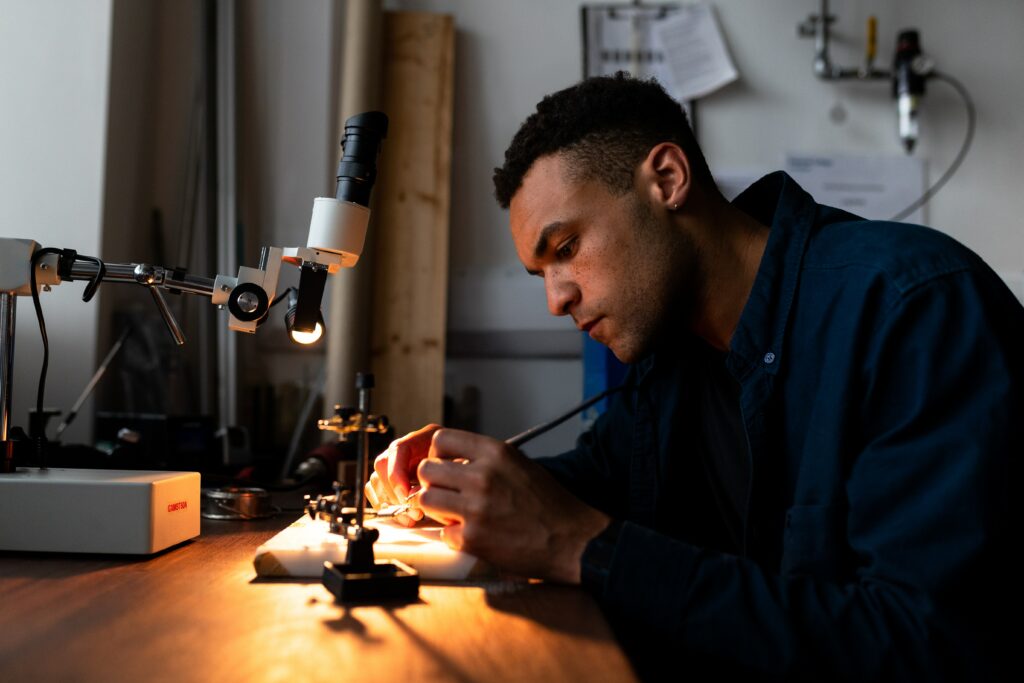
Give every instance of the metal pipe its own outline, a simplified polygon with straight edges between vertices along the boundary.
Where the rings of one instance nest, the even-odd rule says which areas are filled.
[[[330,280],[330,295],[327,322],[333,330],[344,330],[344,334],[327,334],[327,380],[324,393],[324,405],[352,405],[354,401],[351,379],[358,371],[370,368],[371,324],[371,291],[373,268],[374,233],[370,229],[358,267]],[[378,109],[381,54],[382,4],[380,0],[348,0],[344,5],[344,33],[340,35],[343,51],[337,126],[333,143],[335,152],[341,152],[337,145],[343,136],[345,120],[356,113]],[[338,157],[329,158],[330,177],[334,178]]]
[[[186,293],[211,297],[214,290],[214,279],[200,276],[195,276],[186,274],[183,278],[176,278],[171,274],[165,271],[165,275],[162,287],[165,289],[179,290]]]
[[[216,3],[215,48],[216,71],[214,80],[216,87],[215,92],[208,93],[208,106],[214,106],[216,117],[216,172],[215,183],[217,239],[217,270],[221,273],[233,274],[238,272],[238,243],[239,229],[237,215],[237,102],[238,96],[236,84],[238,70],[237,57],[238,11],[235,0],[220,0]],[[223,428],[238,424],[238,377],[239,369],[237,336],[222,324],[217,330],[216,385],[220,423]]]
[[[821,12],[816,23],[815,40],[815,61],[814,65],[815,73],[820,77],[828,79],[834,77],[833,68],[830,58],[829,46],[830,42],[830,27],[831,19],[829,15],[828,0],[821,0]]]
[[[369,476],[369,441],[370,391],[374,384],[374,378],[372,374],[366,373],[358,373],[356,384],[358,393],[359,423],[357,457],[357,485],[355,490],[356,526],[362,529],[364,517],[365,499],[365,489]]]
[[[15,328],[16,296],[11,292],[1,292],[0,297],[0,441],[7,442],[9,437],[11,409],[12,410],[14,362]]]
[[[105,273],[102,282],[124,282],[175,290],[197,295],[212,296],[214,289],[214,279],[185,273],[182,277],[175,277],[174,271],[162,267],[143,264],[105,263]],[[98,267],[94,262],[76,260],[71,269],[70,277],[65,279],[72,281],[88,280],[95,276]]]
[[[106,271],[103,282],[136,282],[135,274],[136,264],[104,263]],[[70,277],[64,279],[74,281],[91,279],[96,275],[98,268],[97,264],[91,261],[77,260],[72,265]]]
[[[831,25],[837,18],[829,14],[829,0],[821,0],[820,15],[813,14],[803,23],[798,26],[799,35],[807,37],[814,36],[815,42],[814,73],[823,80],[855,79],[868,80],[877,80],[889,78],[890,72],[873,68],[874,50],[873,45],[876,26],[873,21],[869,21],[865,65],[861,68],[841,67],[832,63],[830,55],[831,33]]]
[[[150,292],[172,337],[178,346],[183,346],[186,342],[186,338],[184,334],[169,308],[160,290],[156,287],[149,287]]]

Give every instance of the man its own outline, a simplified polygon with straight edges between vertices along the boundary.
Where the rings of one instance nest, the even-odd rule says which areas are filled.
[[[927,228],[866,220],[816,203],[784,173],[768,175],[730,204],[719,193],[680,107],[655,84],[619,76],[589,80],[545,98],[516,135],[495,178],[497,200],[510,209],[512,240],[527,271],[544,279],[550,313],[566,316],[632,366],[626,388],[572,452],[536,462],[490,437],[429,426],[398,441],[379,457],[367,494],[378,503],[399,501],[420,485],[419,507],[406,524],[425,513],[446,524],[445,541],[510,572],[583,585],[599,600],[642,674],[653,675],[668,660],[682,676],[693,670],[792,680],[989,679],[1000,674],[999,614],[1012,619],[1008,565],[1011,465],[1022,453],[1024,312],[996,276],[973,252]]]

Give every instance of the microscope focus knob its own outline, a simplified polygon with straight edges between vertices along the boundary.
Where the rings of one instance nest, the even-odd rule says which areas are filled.
[[[240,321],[249,322],[261,319],[268,311],[270,302],[266,293],[259,285],[250,282],[240,284],[234,288],[228,298],[228,310]]]

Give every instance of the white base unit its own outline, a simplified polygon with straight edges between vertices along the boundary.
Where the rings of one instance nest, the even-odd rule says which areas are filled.
[[[198,536],[200,532],[200,475],[196,472],[177,472],[48,468],[18,468],[14,474],[0,474],[0,550],[91,553],[151,554]]]

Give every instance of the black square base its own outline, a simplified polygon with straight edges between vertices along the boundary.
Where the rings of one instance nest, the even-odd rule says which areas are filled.
[[[396,560],[375,562],[369,571],[364,566],[356,569],[347,564],[324,563],[322,583],[335,597],[338,602],[345,603],[413,602],[418,599],[419,575],[414,569]]]

